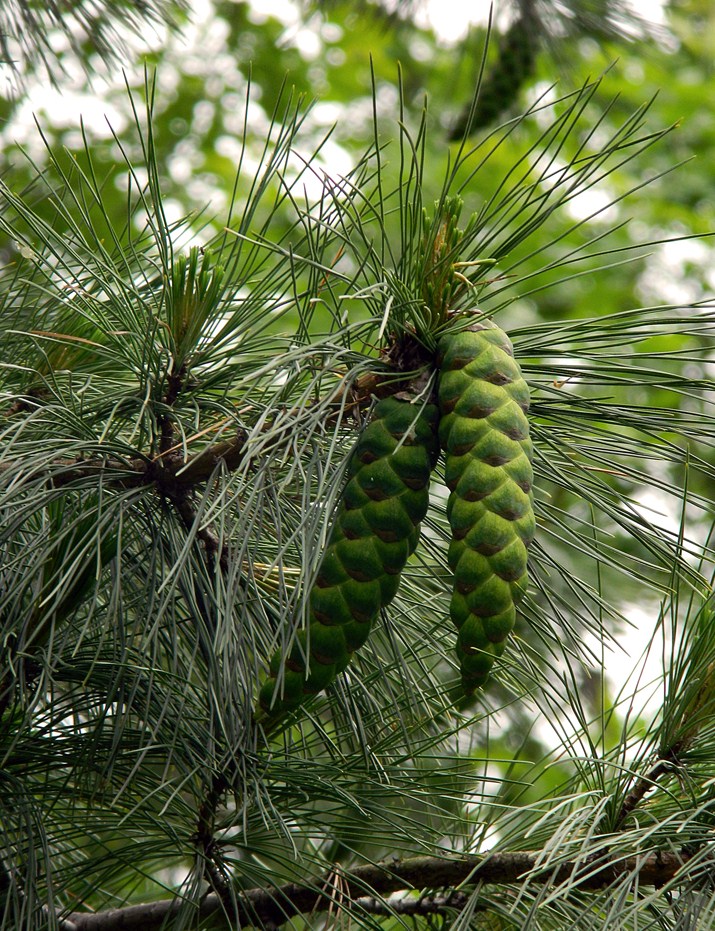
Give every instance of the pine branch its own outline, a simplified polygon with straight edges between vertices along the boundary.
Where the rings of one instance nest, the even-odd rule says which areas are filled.
[[[176,402],[184,386],[187,372],[184,363],[175,369],[175,360],[172,360],[172,368],[168,378],[167,390],[163,400],[164,405],[170,410]],[[167,411],[159,417],[160,435],[160,448],[162,455],[167,454],[175,444],[175,433],[171,416]]]
[[[655,763],[648,773],[639,777],[633,787],[625,797],[616,820],[616,829],[620,828],[628,817],[637,807],[645,797],[657,784],[659,779],[672,771],[677,764],[678,755],[685,747],[680,743],[672,748]]]
[[[197,520],[198,515],[190,496],[190,492],[183,488],[178,492],[167,489],[162,489],[164,496],[172,504],[180,518],[185,530],[189,532],[196,526],[195,534],[203,545],[209,567],[212,571],[217,558],[223,574],[228,571],[228,550],[226,546],[221,544],[219,540],[209,527],[198,525]]]
[[[175,453],[180,447],[172,446],[170,418],[163,416],[160,426],[161,440],[161,454],[150,460],[137,457],[122,460],[115,457],[58,459],[45,466],[51,487],[60,488],[101,474],[103,483],[128,488],[155,483],[161,490],[176,492],[206,482],[220,462],[229,472],[239,468],[244,459],[247,434],[240,428],[234,437],[209,446],[185,460]],[[397,378],[386,379],[386,372],[370,372],[360,378],[355,385],[345,383],[339,387],[332,401],[333,413],[324,420],[328,424],[348,411],[356,416],[371,404],[374,397],[381,398],[400,391],[405,383]],[[0,463],[0,475],[18,467],[15,462]],[[25,410],[16,405],[2,415],[8,417]],[[170,388],[174,401],[181,386],[174,383]],[[171,398],[167,391],[166,402]]]
[[[529,873],[529,881],[542,884],[561,882],[584,870],[584,877],[573,885],[578,891],[602,889],[631,873],[640,886],[660,886],[672,880],[690,858],[689,854],[667,852],[606,863],[599,869],[594,869],[591,862],[567,861],[552,869],[539,872],[540,852],[504,852],[483,856],[470,856],[452,860],[432,857],[417,857],[406,860],[362,866],[336,880],[326,880],[321,891],[317,885],[288,884],[272,890],[252,889],[239,895],[230,927],[256,926],[257,921],[265,927],[280,925],[296,914],[320,912],[337,907],[330,891],[349,899],[389,895],[396,892],[429,888],[451,888],[465,882],[472,884],[477,882],[501,885],[520,882]],[[62,926],[64,931],[153,931],[167,926],[182,905],[177,899],[88,914],[70,913]],[[203,922],[212,919],[219,922],[231,904],[210,893],[201,900],[196,918]],[[455,908],[454,900],[445,896],[444,907]]]
[[[103,484],[111,484],[126,488],[156,483],[160,488],[190,488],[207,480],[220,462],[229,472],[237,469],[243,460],[246,435],[244,431],[239,431],[234,438],[209,446],[184,461],[179,457],[158,457],[152,461],[136,457],[125,460],[112,457],[93,459],[76,458],[72,459],[62,458],[49,463],[44,469],[48,474],[48,481],[52,487],[59,488],[101,475]],[[0,463],[0,474],[18,469],[15,462]]]
[[[619,830],[629,816],[663,777],[673,773],[681,767],[681,758],[695,743],[703,727],[707,727],[712,716],[713,647],[711,630],[713,617],[710,603],[706,602],[703,608],[694,612],[685,621],[691,628],[693,639],[686,638],[683,642],[687,645],[681,664],[674,663],[667,698],[662,710],[664,728],[674,724],[674,729],[666,740],[662,742],[649,771],[637,778],[629,792],[625,795],[614,826],[615,830]],[[674,710],[676,715],[674,722],[669,719]]]
[[[361,911],[371,914],[389,917],[396,914],[401,915],[419,916],[441,914],[447,911],[460,911],[465,908],[469,900],[469,895],[462,892],[451,891],[443,895],[427,895],[416,898],[400,898],[386,902],[373,898],[361,898],[356,901]]]

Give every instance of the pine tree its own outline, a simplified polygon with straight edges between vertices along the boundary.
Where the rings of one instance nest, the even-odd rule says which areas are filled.
[[[277,109],[260,159],[242,158],[226,221],[217,233],[199,217],[169,220],[156,144],[155,87],[133,102],[142,160],[127,151],[123,165],[100,165],[88,142],[81,160],[51,148],[30,189],[0,180],[0,233],[11,257],[0,275],[3,328],[0,337],[0,928],[81,931],[137,928],[416,927],[534,929],[708,926],[712,914],[713,632],[711,541],[702,534],[715,433],[707,377],[715,323],[712,302],[641,307],[568,321],[517,320],[518,302],[620,261],[601,228],[555,259],[551,229],[576,196],[668,135],[647,126],[648,106],[626,115],[610,132],[591,133],[604,89],[596,81],[556,101],[535,145],[518,156],[518,127],[507,128],[487,152],[460,150],[433,194],[424,152],[433,127],[426,109],[415,123],[402,111],[392,143],[382,144],[391,127],[375,119],[375,142],[351,172],[305,197],[312,159],[296,162],[308,113],[302,102],[286,95]],[[464,661],[485,651],[452,625],[465,546],[448,494],[454,484],[476,527],[486,514],[510,516],[508,543],[487,553],[489,577],[466,581],[509,589],[508,622],[478,683]],[[663,638],[660,673],[611,697],[605,673],[625,594],[659,608],[644,639]],[[636,503],[645,489],[680,503],[683,521],[676,530],[652,521]],[[473,172],[489,176],[494,195],[478,206],[469,200]],[[125,177],[125,213],[110,212],[107,180]],[[354,641],[362,584],[371,586],[370,616]],[[447,372],[468,377],[451,408]],[[325,628],[335,632],[344,654],[325,654]],[[551,747],[532,729],[536,719],[552,727]],[[505,150],[515,154],[506,172],[492,171]],[[526,500],[536,519],[519,533]],[[511,544],[516,553],[505,570],[498,558]],[[437,457],[437,416],[447,459]]]

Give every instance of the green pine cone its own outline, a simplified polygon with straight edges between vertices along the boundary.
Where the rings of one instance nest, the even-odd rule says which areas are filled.
[[[529,390],[514,359],[511,344],[504,331],[485,318],[468,329],[445,334],[438,343],[440,425],[439,436],[446,460],[445,474],[450,493],[447,510],[453,537],[447,557],[454,574],[454,590],[450,608],[451,617],[459,631],[457,648],[465,693],[470,694],[485,682],[495,658],[503,652],[504,642],[515,624],[515,608],[527,588],[527,549],[534,536],[532,451],[527,417]]]
[[[360,436],[348,466],[348,480],[342,495],[331,535],[309,597],[309,621],[307,630],[299,634],[291,654],[285,661],[279,650],[271,660],[269,677],[260,690],[258,702],[263,711],[274,715],[296,708],[307,696],[325,690],[349,662],[353,652],[364,644],[380,609],[388,605],[396,593],[401,572],[417,544],[420,524],[429,505],[429,479],[439,454],[437,434],[438,413],[436,405],[422,405],[394,395],[377,403],[373,418]]]
[[[537,23],[520,18],[513,22],[500,41],[498,56],[492,68],[484,75],[475,107],[469,106],[464,110],[450,134],[450,140],[457,140],[493,123],[515,104],[522,88],[534,74],[539,37]]]

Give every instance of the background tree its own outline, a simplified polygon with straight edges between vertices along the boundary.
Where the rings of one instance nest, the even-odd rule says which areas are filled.
[[[287,23],[226,1],[151,50],[158,78],[94,72],[94,85],[111,115],[111,131],[77,117],[94,102],[68,51],[62,97],[49,97],[39,133],[26,117],[38,89],[9,100],[4,152],[0,476],[0,605],[1,899],[2,928],[323,927],[348,919],[358,927],[636,928],[709,926],[712,913],[712,444],[711,180],[705,163],[672,168],[708,144],[713,122],[702,110],[699,87],[710,67],[704,6],[671,6],[661,48],[629,54],[600,81],[585,78],[607,66],[613,50],[586,37],[566,81],[554,90],[551,58],[539,54],[533,84],[521,91],[529,113],[451,144],[445,140],[473,89],[476,31],[455,74],[455,48],[410,18],[387,30],[380,18],[338,3]],[[345,465],[375,400],[434,370],[433,320],[446,308],[466,315],[478,308],[507,331],[530,388],[537,528],[517,630],[486,686],[471,703],[463,698],[449,608],[452,578],[443,465],[433,475],[431,505],[396,596],[350,664],[328,689],[282,717],[254,713],[272,655],[290,656],[308,619],[308,601],[344,485]],[[631,677],[620,646],[635,621],[643,654]],[[397,351],[414,331],[425,334],[426,355]]]

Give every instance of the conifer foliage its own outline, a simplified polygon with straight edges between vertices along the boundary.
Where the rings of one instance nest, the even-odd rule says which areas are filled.
[[[620,211],[644,180],[625,171],[668,135],[650,123],[649,106],[604,105],[605,82],[591,81],[553,101],[535,123],[517,119],[471,150],[465,143],[445,155],[441,125],[401,95],[395,113],[383,114],[376,85],[369,144],[341,176],[319,159],[331,142],[303,102],[282,88],[259,141],[250,132],[254,100],[249,86],[226,212],[178,217],[165,192],[170,176],[161,154],[160,72],[127,107],[135,122],[98,154],[85,132],[79,153],[46,139],[29,184],[14,184],[15,166],[0,175],[0,303],[0,929],[64,931],[357,928],[534,931],[709,927],[715,910],[712,882],[715,765],[712,522],[715,434],[711,380],[715,306],[711,299],[601,307],[593,296],[642,249],[625,243]],[[635,604],[640,607],[648,660],[633,681],[613,684],[606,672]],[[595,191],[608,202],[595,227],[584,219],[582,196]],[[556,298],[586,282],[592,297],[567,313]]]

